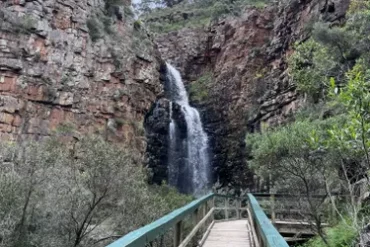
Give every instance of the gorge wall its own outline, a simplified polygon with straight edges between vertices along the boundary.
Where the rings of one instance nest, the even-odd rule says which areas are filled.
[[[156,35],[154,43],[139,21],[135,21],[131,8],[131,1],[125,0],[119,5],[113,5],[111,0],[10,0],[0,2],[0,139],[12,141],[37,140],[60,134],[67,139],[77,139],[88,133],[97,133],[109,140],[121,143],[125,147],[134,149],[143,154],[147,151],[149,164],[154,173],[154,182],[167,181],[168,139],[170,116],[170,107],[163,88],[165,72],[164,59],[179,69],[188,87],[197,83],[199,78],[210,71],[213,80],[207,86],[205,99],[197,100],[193,98],[192,102],[201,112],[204,127],[209,137],[214,180],[219,180],[223,185],[252,186],[254,182],[245,162],[245,135],[249,132],[260,130],[286,122],[291,114],[299,108],[300,98],[287,74],[287,57],[292,51],[293,43],[304,40],[310,35],[310,24],[314,19],[334,23],[342,23],[350,0],[303,0],[262,8],[247,8],[242,15],[215,21],[207,28],[182,29],[178,31]],[[181,110],[175,105],[171,112],[182,123]]]
[[[255,184],[252,173],[248,169],[245,163],[246,158],[245,137],[248,132],[260,131],[270,126],[275,126],[288,121],[290,116],[299,108],[301,99],[295,90],[295,86],[289,78],[287,68],[287,57],[291,54],[294,43],[307,39],[310,34],[310,24],[319,20],[336,24],[342,23],[345,19],[345,15],[350,0],[318,1],[302,0],[304,1],[292,1],[288,4],[281,4],[260,9],[256,8],[246,9],[241,17],[230,17],[212,23],[209,28],[184,29],[164,34],[157,34],[156,42],[163,59],[169,61],[180,70],[189,88],[205,73],[210,71],[213,76],[211,82],[207,86],[206,98],[202,100],[193,100],[192,104],[201,109],[206,131],[209,135],[212,149],[212,162],[214,179],[219,181],[222,185],[247,186],[252,188]]]
[[[135,23],[129,0],[122,1],[120,5],[109,5],[113,1],[95,0],[13,0],[9,1],[0,1],[0,140],[21,141],[29,139],[37,140],[60,133],[67,138],[79,138],[87,133],[97,133],[109,140],[120,142],[124,146],[138,150],[143,154],[146,146],[145,135],[142,124],[145,116],[163,89],[159,79],[160,58],[150,38],[139,23]]]

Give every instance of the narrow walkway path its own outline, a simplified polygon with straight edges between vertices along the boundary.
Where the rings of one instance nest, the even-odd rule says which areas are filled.
[[[215,223],[211,230],[209,235],[204,243],[203,247],[254,247],[251,243],[251,235],[250,233],[251,229],[248,220],[237,220],[235,221],[219,222]]]

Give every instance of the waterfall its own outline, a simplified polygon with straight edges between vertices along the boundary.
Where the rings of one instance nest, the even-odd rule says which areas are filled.
[[[194,194],[199,195],[207,191],[210,185],[210,176],[208,138],[203,128],[199,112],[194,108],[189,105],[189,101],[187,93],[180,74],[173,66],[167,63],[167,82],[169,90],[169,97],[171,101],[170,108],[170,118],[171,116],[169,139],[169,184],[178,187],[181,191]],[[186,122],[186,134],[181,135],[178,125],[173,113],[174,104],[176,104],[181,108],[181,112]],[[186,160],[183,162],[179,161],[182,159]],[[185,135],[185,139],[180,137]]]

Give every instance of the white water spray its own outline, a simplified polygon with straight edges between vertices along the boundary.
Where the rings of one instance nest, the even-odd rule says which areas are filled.
[[[170,141],[169,164],[169,181],[171,185],[177,186],[179,184],[179,180],[189,183],[184,186],[189,186],[194,195],[198,195],[208,190],[210,183],[210,175],[208,142],[208,138],[203,128],[199,112],[194,108],[190,106],[188,96],[180,74],[173,66],[167,64],[167,77],[170,88],[171,100],[180,106],[186,122],[187,130],[186,144],[178,142],[176,123],[172,115],[172,101],[171,105]],[[177,158],[175,153],[185,146],[186,147],[185,154],[182,155],[187,158],[185,163],[189,178],[179,178],[179,170],[181,170],[176,163]]]

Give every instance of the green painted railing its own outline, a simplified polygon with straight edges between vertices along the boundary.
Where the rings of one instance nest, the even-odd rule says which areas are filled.
[[[106,247],[143,247],[162,236],[171,229],[173,229],[173,247],[184,247],[189,244],[201,227],[203,227],[207,221],[212,220],[211,224],[200,242],[201,246],[214,222],[214,211],[224,211],[224,216],[225,220],[229,220],[229,210],[236,211],[236,219],[241,219],[243,211],[247,211],[252,227],[252,239],[257,242],[255,246],[268,247],[287,247],[288,245],[283,238],[274,227],[261,208],[253,195],[249,194],[247,198],[238,198],[230,196],[210,194],[192,202],[185,206],[176,210],[154,222],[130,233]],[[183,222],[187,216],[192,216],[195,226],[185,238],[183,235]],[[224,200],[224,207],[215,207],[215,198],[220,198]],[[242,200],[247,201],[248,207],[242,207]],[[234,203],[234,207],[229,204],[231,199]]]
[[[175,229],[174,246],[176,243],[176,246],[180,245],[181,233],[181,225],[183,220],[188,216],[194,213],[199,213],[199,209],[212,201],[213,201],[214,194],[210,194],[190,203],[187,205],[174,211],[167,215],[152,223],[128,234],[122,238],[111,244],[107,247],[144,247],[148,243],[154,240],[159,236],[163,235],[170,229],[174,227]],[[205,209],[202,213],[204,214]]]
[[[250,217],[252,220],[250,221],[256,233],[257,238],[260,246],[267,247],[288,247],[288,244],[273,225],[264,212],[256,199],[252,194],[248,194],[248,202],[249,211],[251,215]]]

